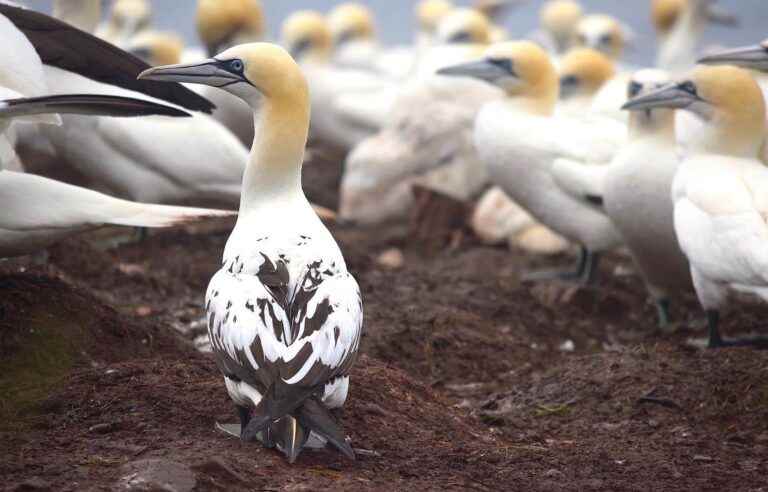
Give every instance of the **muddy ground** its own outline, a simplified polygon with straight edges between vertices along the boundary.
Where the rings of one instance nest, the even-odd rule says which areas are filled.
[[[570,257],[543,259],[480,245],[468,235],[453,249],[425,256],[404,227],[332,228],[364,293],[366,333],[349,400],[341,418],[359,456],[353,463],[332,452],[305,452],[293,467],[279,455],[228,437],[214,429],[214,423],[237,420],[210,356],[195,349],[203,345],[202,300],[207,282],[216,269],[231,223],[154,233],[142,243],[116,245],[115,238],[126,231],[102,231],[66,241],[51,250],[48,264],[39,267],[27,259],[0,263],[0,490],[636,490],[713,490],[768,491],[768,353],[747,349],[705,351],[691,341],[704,337],[695,300],[688,298],[675,305],[676,333],[659,333],[641,283],[622,256],[613,256],[602,267],[599,287],[579,288],[561,284],[531,285],[520,282],[520,274],[530,268],[572,262]],[[726,333],[767,332],[764,306],[742,303],[726,319]],[[316,188],[327,170],[314,166],[305,171],[315,200],[332,207],[336,197]],[[382,266],[378,257],[393,247],[406,256],[401,269]]]

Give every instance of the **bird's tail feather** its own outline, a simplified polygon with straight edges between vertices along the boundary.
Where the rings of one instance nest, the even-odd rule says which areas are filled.
[[[129,204],[129,207],[120,207],[119,213],[109,217],[108,224],[135,227],[160,228],[177,226],[213,218],[220,218],[236,216],[237,212],[229,211],[184,207],[123,202]]]
[[[189,117],[190,114],[171,106],[140,99],[119,96],[99,95],[86,95],[72,94],[25,98],[6,99],[0,102],[0,116],[7,117],[21,117],[28,118],[34,115],[61,114],[95,115],[100,116],[125,117],[131,117],[153,115],[160,115],[178,117]]]
[[[309,399],[298,409],[296,413],[298,421],[302,426],[324,438],[351,460],[355,460],[355,454],[349,443],[347,442],[345,433],[343,429],[324,404],[314,397]]]

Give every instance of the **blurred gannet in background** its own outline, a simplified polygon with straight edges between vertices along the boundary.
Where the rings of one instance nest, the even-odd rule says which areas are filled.
[[[624,54],[628,40],[631,36],[631,32],[629,32],[627,27],[613,17],[605,14],[590,14],[581,18],[576,27],[574,42],[576,46],[592,48],[603,53],[618,63]],[[620,66],[619,71],[623,71],[627,69]]]
[[[539,14],[540,30],[534,33],[532,38],[539,42],[555,56],[562,55],[572,47],[576,34],[576,29],[583,15],[583,10],[580,4],[574,0],[549,0],[541,7]]]
[[[589,48],[575,48],[567,53],[561,60],[559,69],[560,79],[560,101],[557,108],[559,112],[566,112],[579,115],[590,111],[595,96],[603,86],[607,82],[616,74],[614,64],[607,56],[600,52]]]
[[[180,63],[184,49],[184,44],[181,38],[174,33],[155,31],[146,31],[135,36],[126,44],[125,49],[129,52],[140,58],[152,66],[173,64]]]
[[[101,6],[102,0],[53,0],[53,17],[61,20],[85,32],[95,32],[101,18]]]
[[[448,0],[422,0],[415,6],[415,16],[417,20],[417,32],[415,41],[417,54],[418,56],[426,49],[432,46],[436,42],[437,29],[443,18],[455,8],[454,4]]]
[[[235,45],[262,40],[265,34],[265,18],[260,0],[198,0],[196,16],[197,32],[205,47],[204,57],[197,53],[186,53],[182,62],[190,62],[209,57]],[[253,140],[254,130],[252,112],[248,105],[238,98],[215,87],[202,86],[198,92],[217,107],[212,116],[238,137],[245,146],[249,146]]]
[[[691,112],[706,122],[680,166],[673,183],[674,219],[676,233],[682,249],[690,261],[693,280],[699,300],[707,315],[710,332],[709,343],[710,348],[748,344],[768,345],[768,340],[724,341],[719,332],[720,312],[726,305],[730,287],[763,293],[768,284],[768,170],[760,158],[766,136],[766,104],[759,86],[746,70],[730,66],[697,68],[690,77],[630,101],[625,107],[637,111],[659,108],[682,109]]]
[[[697,55],[697,51],[705,29],[712,23],[730,26],[736,25],[737,19],[726,12],[717,8],[714,0],[654,0],[652,4],[652,18],[659,41],[659,46],[656,63],[657,67],[677,74],[693,68]]]
[[[585,283],[592,280],[601,252],[616,247],[620,243],[619,235],[594,198],[601,195],[601,184],[594,166],[608,164],[625,139],[625,127],[610,120],[557,116],[555,111],[559,90],[559,81],[552,63],[544,50],[532,42],[522,41],[497,44],[489,48],[482,60],[444,69],[439,72],[446,75],[474,77],[502,88],[509,97],[486,104],[480,111],[475,122],[475,144],[481,159],[485,163],[492,181],[498,185],[517,203],[543,224],[582,246],[582,255],[576,272],[529,275],[530,279],[559,278],[579,279]]]
[[[657,308],[660,326],[666,326],[669,321],[669,305],[671,296],[681,291],[691,291],[692,285],[689,263],[681,250],[675,233],[673,204],[671,194],[672,184],[680,162],[676,141],[674,110],[664,108],[633,111],[629,118],[629,140],[607,168],[604,180],[604,208],[621,234],[625,244],[630,250]],[[670,79],[665,71],[646,69],[634,74],[627,93],[632,98],[649,93],[669,83]]]
[[[282,43],[300,64],[309,84],[312,107],[311,118],[311,134],[313,139],[342,150],[347,151],[359,142],[376,132],[390,109],[396,86],[370,71],[331,65],[332,38],[330,30],[322,14],[312,11],[297,11],[285,20],[282,31]],[[360,99],[350,99],[358,95]]]
[[[356,359],[362,330],[362,303],[357,282],[348,272],[338,245],[311,208],[301,188],[301,170],[309,129],[310,109],[309,90],[300,68],[282,48],[269,44],[257,43],[234,47],[204,63],[153,68],[142,74],[143,78],[207,84],[223,88],[247,101],[253,108],[258,127],[245,174],[239,219],[225,247],[222,269],[211,280],[206,297],[209,337],[230,397],[235,402],[241,421],[241,439],[249,442],[259,437],[266,447],[278,447],[293,463],[311,435],[329,442],[352,460],[355,456],[342,428],[328,410],[344,405],[349,387],[349,371]]]
[[[474,0],[473,7],[486,16],[491,23],[490,38],[490,43],[497,43],[509,39],[509,34],[504,25],[506,15],[511,8],[522,1],[512,0]]]
[[[151,8],[148,0],[115,0],[113,4],[107,21],[102,25],[98,27],[96,35],[118,46],[123,47],[136,35],[150,28],[151,22]]]
[[[436,76],[434,70],[444,65],[478,58],[487,46],[490,25],[485,16],[472,9],[456,9],[444,18],[438,30],[438,45],[428,50],[423,61],[424,65],[434,65],[434,69],[410,80],[397,93],[380,132],[360,144],[348,155],[341,187],[340,214],[344,220],[369,224],[405,217],[412,203],[412,184],[419,183],[464,201],[480,191],[487,181],[485,170],[478,164],[471,137],[474,117],[481,104],[502,95],[498,89],[470,79],[462,80]]]

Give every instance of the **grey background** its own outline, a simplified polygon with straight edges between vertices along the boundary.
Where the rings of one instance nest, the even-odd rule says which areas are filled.
[[[616,16],[631,27],[637,36],[626,57],[628,61],[637,64],[649,64],[654,60],[655,38],[650,21],[650,0],[581,0],[587,12],[605,12]],[[719,4],[740,16],[741,24],[736,30],[713,26],[707,31],[705,45],[734,46],[755,43],[768,37],[768,0],[719,0]],[[413,23],[412,13],[415,2],[410,0],[362,0],[376,12],[379,35],[386,43],[405,43],[411,39]],[[183,35],[189,44],[198,44],[194,24],[195,0],[152,0],[154,7],[154,26],[163,30],[173,30]],[[261,0],[265,7],[271,37],[279,36],[281,21],[293,10],[304,8],[326,11],[342,0]],[[538,21],[538,12],[543,0],[528,0],[528,2],[510,13],[505,23],[513,35],[524,36],[536,28]],[[22,2],[33,8],[50,12],[52,0],[28,0]],[[455,0],[457,4],[468,5],[470,0]]]

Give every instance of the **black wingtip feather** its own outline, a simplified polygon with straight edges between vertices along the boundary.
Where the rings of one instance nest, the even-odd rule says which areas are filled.
[[[96,81],[138,92],[179,105],[189,110],[212,113],[215,107],[211,102],[180,84],[142,80],[137,80],[137,76],[151,66],[135,56],[97,37],[59,20],[39,12],[0,2],[0,12],[8,18],[30,41],[45,64],[76,73]]]
[[[353,462],[356,458],[354,451],[347,441],[342,427],[330,413],[326,406],[315,398],[310,398],[298,409],[297,416],[299,423],[312,431],[326,439],[343,454]]]
[[[26,107],[34,108],[34,113],[80,114],[117,117],[132,117],[156,115],[175,117],[192,117],[188,112],[166,105],[140,99],[118,96],[112,96],[81,94],[73,94],[71,95],[60,95],[12,99],[3,101],[11,112],[15,109]],[[0,108],[0,113],[4,112]]]

